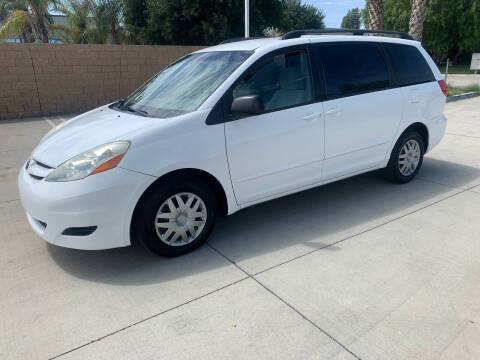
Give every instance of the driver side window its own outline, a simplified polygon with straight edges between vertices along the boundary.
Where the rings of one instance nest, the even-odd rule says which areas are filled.
[[[312,93],[312,84],[306,51],[295,51],[287,53],[276,55],[266,60],[261,67],[248,75],[237,84],[233,90],[233,99],[241,96],[252,95],[259,95],[263,102],[265,112],[276,110],[287,107],[296,106],[310,102],[313,98]]]

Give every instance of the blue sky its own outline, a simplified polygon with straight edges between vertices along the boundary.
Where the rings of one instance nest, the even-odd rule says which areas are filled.
[[[343,17],[349,9],[357,7],[361,9],[361,8],[365,7],[365,0],[303,0],[303,3],[312,5],[323,10],[326,15],[325,20],[326,27],[339,28]]]

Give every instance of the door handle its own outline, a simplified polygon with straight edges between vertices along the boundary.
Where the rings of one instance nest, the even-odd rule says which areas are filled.
[[[321,117],[321,113],[317,113],[309,115],[303,117],[302,119],[307,121],[312,120],[314,120],[320,117]]]
[[[329,109],[326,113],[328,115],[332,115],[339,114],[344,111],[343,110],[343,109],[336,107],[334,108]]]

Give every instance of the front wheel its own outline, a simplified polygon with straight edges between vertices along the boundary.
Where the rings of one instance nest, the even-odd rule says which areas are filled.
[[[384,170],[384,174],[388,180],[397,183],[406,183],[412,180],[417,174],[423,162],[424,150],[425,152],[423,137],[417,132],[412,130],[406,133],[398,140],[393,149],[391,155],[388,165]]]
[[[168,180],[158,184],[145,195],[139,205],[135,215],[132,229],[134,237],[140,241],[146,248],[158,255],[170,257],[180,255],[190,251],[198,247],[207,239],[213,228],[216,215],[215,200],[212,192],[208,186],[202,184],[200,180],[194,179],[178,179]]]

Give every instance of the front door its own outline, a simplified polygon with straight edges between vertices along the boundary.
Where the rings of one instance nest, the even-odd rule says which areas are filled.
[[[248,95],[259,95],[263,101],[265,110],[263,114],[230,119],[225,124],[226,146],[231,179],[238,204],[247,204],[321,181],[324,152],[324,129],[322,103],[314,103],[313,84],[307,50],[297,48],[293,51],[286,51],[264,59],[253,71],[248,71],[232,90],[232,98]]]

